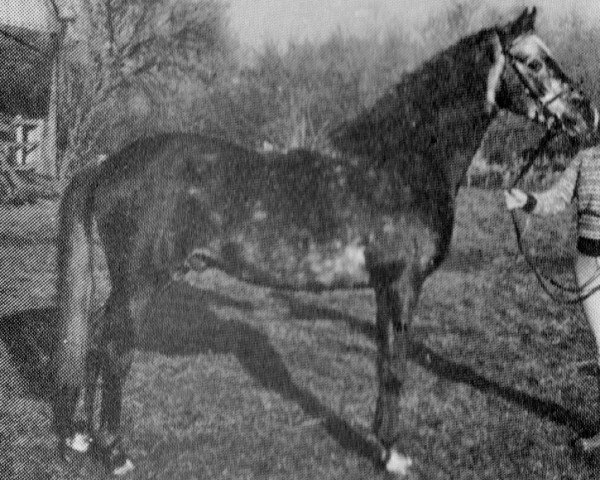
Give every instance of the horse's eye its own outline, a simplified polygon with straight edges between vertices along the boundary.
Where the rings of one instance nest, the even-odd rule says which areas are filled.
[[[527,67],[534,72],[538,72],[543,68],[543,64],[540,60],[536,59],[533,59],[527,63]]]

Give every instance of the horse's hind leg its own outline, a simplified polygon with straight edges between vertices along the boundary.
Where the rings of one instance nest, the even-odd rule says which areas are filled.
[[[95,435],[95,453],[110,471],[117,474],[124,473],[132,467],[124,452],[120,432],[121,420],[122,388],[131,366],[135,341],[135,327],[128,310],[128,300],[127,289],[119,283],[113,283],[111,293],[107,302],[99,338],[99,344],[96,353],[96,358],[91,361],[88,373],[88,389],[86,397],[86,413],[89,421],[93,424],[96,383],[99,374],[102,380],[101,385],[100,428]]]
[[[94,430],[95,404],[98,382],[101,372],[101,356],[97,350],[94,350],[89,352],[86,368],[86,373],[84,399],[84,408],[86,428],[86,433],[93,434]]]
[[[100,373],[100,368],[99,359],[96,351],[90,350],[87,357],[85,368],[85,374],[84,405],[85,423],[78,422],[73,422],[73,426],[61,444],[68,447],[72,450],[82,453],[88,452],[94,431],[94,423],[95,401],[97,387],[97,383]],[[69,398],[69,414],[73,417],[75,413],[75,409],[78,395]]]
[[[396,473],[405,474],[412,463],[409,458],[399,454],[393,448],[399,437],[399,401],[401,390],[405,380],[407,367],[408,330],[418,298],[418,293],[420,289],[420,281],[405,275],[396,281],[376,284],[375,288],[377,311],[377,333],[378,355],[377,367],[379,382],[379,389],[373,428],[378,440],[383,447],[382,460],[388,470]]]
[[[128,281],[126,285],[114,281],[111,295],[107,303],[104,326],[100,339],[100,372],[102,379],[102,391],[100,409],[100,428],[96,435],[96,452],[109,471],[118,475],[126,473],[133,468],[133,464],[126,455],[120,432],[121,422],[123,387],[132,363],[137,331],[136,324],[143,314],[152,294],[156,289],[152,283]]]
[[[68,388],[66,387],[54,393],[53,405],[55,426],[59,439],[59,453],[62,458],[68,459],[68,448],[72,442],[71,439],[74,432],[74,419],[79,393],[78,388]]]
[[[83,425],[79,422],[75,422],[71,434],[66,439],[64,443],[73,450],[83,453],[88,451],[90,446],[95,428],[94,427],[95,400],[97,389],[97,385],[100,374],[102,359],[98,351],[98,344],[99,340],[98,335],[100,322],[103,318],[103,310],[93,313],[92,329],[90,343],[85,364],[84,387],[84,407],[85,421]],[[76,401],[71,404],[75,407]]]

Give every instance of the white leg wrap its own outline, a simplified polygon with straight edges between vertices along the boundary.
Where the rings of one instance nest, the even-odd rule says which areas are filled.
[[[112,474],[116,476],[121,476],[126,474],[130,472],[135,469],[135,467],[133,463],[132,463],[130,459],[127,459],[124,464],[114,469],[113,468]]]
[[[412,459],[399,453],[395,449],[391,449],[387,454],[388,458],[385,467],[388,472],[401,476],[407,475],[410,468],[412,464]]]
[[[91,437],[89,435],[79,432],[77,432],[71,437],[65,439],[65,444],[71,449],[80,453],[86,453],[91,445],[92,441]]]

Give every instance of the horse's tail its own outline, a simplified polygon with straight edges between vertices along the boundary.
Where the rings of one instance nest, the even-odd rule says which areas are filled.
[[[56,385],[59,392],[76,392],[83,385],[88,344],[88,333],[93,290],[93,239],[92,235],[93,215],[93,200],[95,172],[85,169],[72,179],[64,193],[59,213],[58,260],[57,286],[58,326],[54,355],[54,370]]]

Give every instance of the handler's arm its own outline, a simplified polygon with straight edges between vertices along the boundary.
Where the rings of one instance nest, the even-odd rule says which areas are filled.
[[[505,191],[505,200],[508,209],[522,208],[526,212],[543,216],[555,214],[564,210],[571,203],[574,193],[582,158],[578,155],[572,160],[559,179],[551,188],[542,192],[532,193],[526,193],[519,189],[514,188],[509,191]]]

